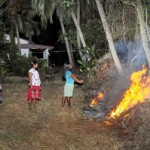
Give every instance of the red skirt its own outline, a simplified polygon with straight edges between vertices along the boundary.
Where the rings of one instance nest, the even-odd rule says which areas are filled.
[[[28,96],[27,100],[29,101],[36,100],[40,100],[41,99],[40,86],[32,86],[32,90],[30,86],[29,85],[28,90]]]

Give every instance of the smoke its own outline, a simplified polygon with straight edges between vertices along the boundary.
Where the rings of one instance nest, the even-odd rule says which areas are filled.
[[[141,69],[143,65],[147,65],[147,61],[145,53],[143,48],[141,39],[139,35],[135,35],[134,39],[132,40],[134,41],[130,41],[120,40],[115,43],[115,47],[117,51],[118,56],[122,63],[124,63],[128,64],[128,68],[133,71],[135,71]]]
[[[85,115],[91,117],[99,119],[103,119],[107,114],[119,104],[122,99],[125,92],[130,86],[131,82],[130,79],[131,73],[142,69],[143,65],[146,65],[147,67],[147,60],[142,44],[141,38],[139,35],[135,35],[134,39],[132,41],[128,41],[123,39],[122,40],[118,40],[115,44],[115,47],[117,51],[117,53],[122,64],[123,69],[123,73],[124,74],[120,75],[116,73],[113,78],[109,80],[104,82],[102,86],[101,84],[101,89],[106,89],[105,91],[104,98],[97,106],[93,108],[89,108],[84,110]]]

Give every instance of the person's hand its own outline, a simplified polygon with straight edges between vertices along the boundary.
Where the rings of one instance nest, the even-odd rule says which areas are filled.
[[[80,83],[83,84],[85,82],[82,80],[80,80]]]

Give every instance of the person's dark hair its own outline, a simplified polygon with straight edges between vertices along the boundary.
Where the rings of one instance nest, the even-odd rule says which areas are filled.
[[[66,64],[66,70],[71,70],[70,65],[71,64]]]
[[[36,65],[37,63],[37,61],[35,59],[33,62],[32,60],[32,65]]]

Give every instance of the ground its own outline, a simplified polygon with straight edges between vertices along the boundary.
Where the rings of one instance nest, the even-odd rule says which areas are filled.
[[[82,86],[78,85],[75,86],[75,91],[74,95],[72,108],[68,108],[66,105],[63,109],[61,106],[61,100],[63,92],[64,81],[60,80],[49,82],[48,83],[44,82],[42,84],[42,100],[37,103],[37,108],[36,112],[28,110],[27,99],[26,101],[27,91],[27,82],[19,83],[7,83],[3,84],[3,95],[4,101],[0,108],[0,150],[122,150],[121,142],[117,138],[116,133],[102,125],[97,120],[89,119],[84,118],[82,109],[84,102]]]

